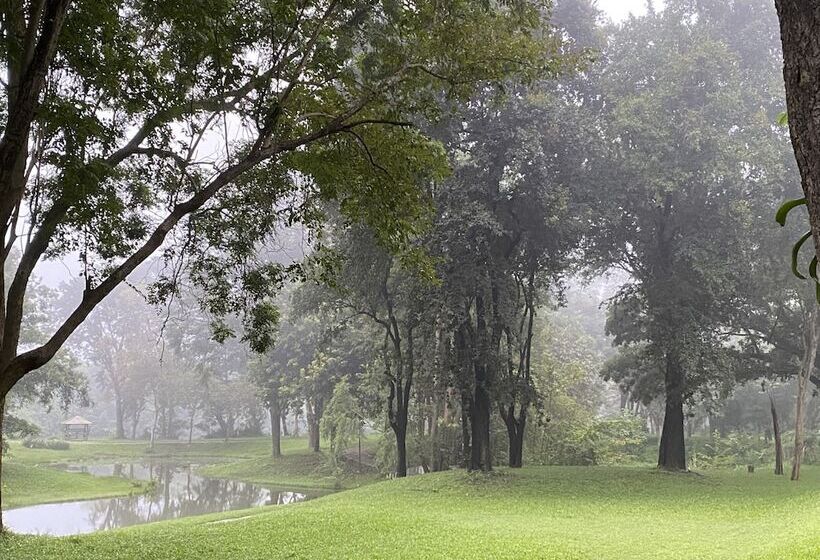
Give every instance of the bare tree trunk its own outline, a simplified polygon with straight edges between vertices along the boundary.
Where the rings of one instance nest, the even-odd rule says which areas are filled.
[[[156,397],[154,399],[154,417],[150,437],[150,443],[149,447],[152,451],[154,449],[156,433],[158,425],[159,413],[159,409]]]
[[[281,415],[281,420],[282,434],[285,438],[289,436],[288,423],[288,416],[286,411],[283,411]]]
[[[659,448],[658,467],[665,470],[685,471],[687,469],[684,433],[683,390],[685,379],[677,351],[671,350],[667,354],[665,377],[665,391],[666,395],[665,412]]]
[[[309,440],[309,448],[316,453],[320,452],[320,423],[323,412],[323,399],[317,398],[312,401],[314,402],[306,404],[307,419]]]
[[[196,408],[192,408],[189,420],[188,441],[188,445],[191,445],[192,441],[192,436],[194,425],[195,418],[196,414]]]
[[[804,312],[804,331],[803,335],[804,349],[798,379],[797,399],[795,405],[795,430],[794,451],[791,475],[793,481],[799,480],[801,464],[805,445],[804,439],[806,396],[808,392],[809,378],[814,370],[818,344],[818,314],[817,307],[814,302],[810,302],[808,311]]]
[[[779,475],[784,475],[783,460],[783,451],[781,434],[779,421],[773,397],[769,392],[770,407],[773,426],[773,432],[775,443],[775,467],[774,474]]]
[[[272,451],[272,457],[276,458],[281,457],[281,414],[279,408],[279,403],[277,398],[272,398],[269,410],[271,429]]]
[[[121,397],[118,393],[115,397],[115,406],[116,426],[115,439],[125,439],[124,416],[124,410],[123,402]]]

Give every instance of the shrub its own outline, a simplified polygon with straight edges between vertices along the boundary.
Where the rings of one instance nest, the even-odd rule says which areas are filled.
[[[597,465],[605,464],[606,465],[632,463],[637,462],[642,454],[647,441],[647,434],[642,418],[627,412],[623,412],[617,416],[596,420],[587,436],[590,445],[592,462]]]
[[[70,446],[68,442],[66,441],[55,439],[32,438],[28,438],[23,441],[23,446],[27,448],[34,449],[68,450]]]
[[[694,469],[701,468],[729,468],[744,467],[748,465],[759,465],[772,458],[771,445],[757,436],[734,431],[721,436],[719,432],[714,432],[711,437],[700,445],[694,446],[690,455],[690,467]]]

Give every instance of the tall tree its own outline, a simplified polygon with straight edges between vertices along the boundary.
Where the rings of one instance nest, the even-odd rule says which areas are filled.
[[[756,75],[741,64],[739,54],[709,22],[708,11],[720,9],[717,2],[672,1],[660,12],[629,20],[615,32],[604,56],[601,85],[606,103],[602,113],[603,135],[609,154],[600,161],[606,166],[601,176],[610,186],[602,203],[607,209],[591,238],[590,259],[601,259],[630,273],[631,281],[617,294],[609,326],[617,344],[633,346],[658,374],[666,406],[657,464],[664,469],[685,470],[684,405],[728,373],[727,325],[731,325],[747,279],[740,271],[750,251],[747,233],[755,221],[752,189],[767,177],[766,147],[773,120],[756,99],[744,93],[755,84]]]

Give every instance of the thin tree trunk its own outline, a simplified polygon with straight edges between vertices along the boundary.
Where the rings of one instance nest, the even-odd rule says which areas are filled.
[[[189,420],[188,441],[188,445],[191,445],[192,441],[192,436],[194,425],[196,412],[196,408],[193,408],[191,412]]]
[[[150,444],[149,446],[152,451],[154,449],[155,441],[155,435],[157,430],[159,415],[159,410],[155,396],[154,403],[154,417],[150,437]]]
[[[278,398],[273,398],[269,409],[271,429],[272,449],[272,457],[277,458],[281,457],[281,414],[279,408]]]
[[[309,437],[309,447],[312,451],[317,453],[320,452],[320,422],[323,411],[323,400],[320,398],[314,399],[313,405],[307,404],[307,418]]]
[[[124,414],[122,398],[116,394],[115,399],[116,432],[114,437],[117,439],[125,439],[124,418]]]
[[[805,313],[803,338],[804,348],[800,371],[798,375],[798,384],[797,397],[795,405],[795,430],[794,451],[791,475],[793,481],[799,480],[802,460],[805,444],[804,437],[806,398],[808,391],[809,378],[814,370],[818,344],[818,314],[817,307],[814,302],[809,302],[809,310]]]
[[[773,397],[770,392],[769,397],[773,428],[773,432],[775,444],[775,467],[774,474],[779,475],[784,475],[783,458],[783,451],[781,434],[779,421]]]
[[[687,469],[686,460],[684,430],[683,397],[684,373],[679,362],[677,351],[673,350],[667,353],[665,377],[665,391],[666,395],[665,412],[659,450],[658,467],[665,470],[685,471]]]
[[[464,468],[469,469],[470,467],[471,450],[472,446],[471,443],[472,436],[470,430],[471,421],[470,416],[471,399],[467,390],[461,390],[461,419],[462,441],[462,461]]]
[[[281,415],[281,420],[282,434],[285,438],[289,436],[287,412],[283,411]]]

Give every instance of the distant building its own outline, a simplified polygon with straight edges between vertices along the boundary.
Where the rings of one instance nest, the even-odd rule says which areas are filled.
[[[61,422],[64,430],[64,435],[65,439],[87,440],[89,435],[90,429],[93,423],[90,421],[80,416],[76,416],[68,420]]]

